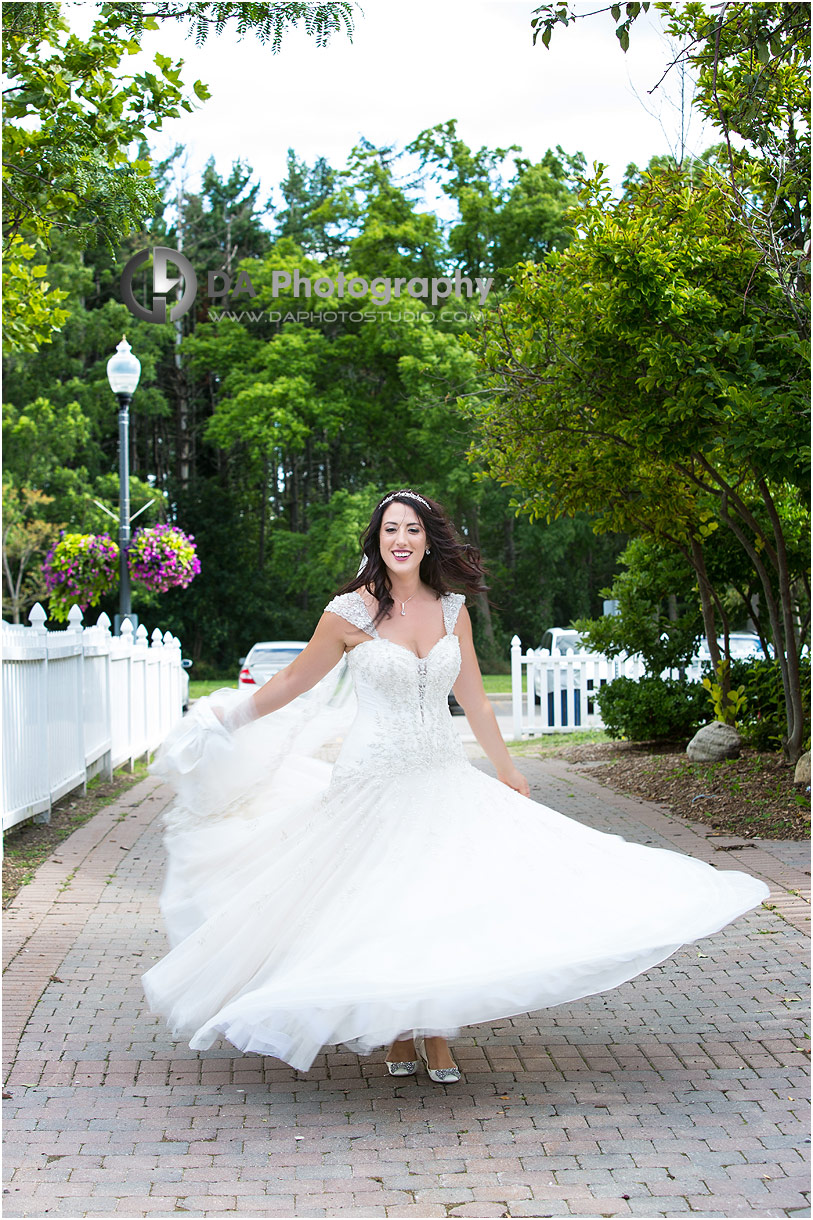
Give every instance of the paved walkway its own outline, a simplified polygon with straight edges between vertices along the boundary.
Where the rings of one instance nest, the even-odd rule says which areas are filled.
[[[591,825],[760,875],[772,886],[771,902],[612,992],[526,1016],[466,1029],[454,1046],[466,1080],[455,1087],[434,1086],[423,1074],[399,1085],[386,1075],[380,1058],[329,1051],[305,1075],[271,1058],[236,1056],[226,1044],[200,1054],[173,1043],[159,1020],[145,1011],[139,976],[165,949],[156,905],[162,866],[159,819],[170,793],[147,778],[65,841],[5,913],[5,1079],[5,1216],[341,1216],[638,1216],[763,1217],[807,1215],[806,968],[809,930],[807,845],[706,837],[706,828],[678,820],[652,804],[621,796],[558,760],[522,761],[536,798]],[[495,903],[510,878],[495,879]]]

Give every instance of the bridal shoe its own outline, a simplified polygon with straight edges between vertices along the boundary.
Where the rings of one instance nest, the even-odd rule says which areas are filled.
[[[461,1073],[459,1067],[455,1064],[450,1068],[436,1069],[429,1066],[425,1045],[416,1048],[426,1068],[428,1074],[431,1080],[436,1083],[450,1084],[459,1082],[461,1078]]]
[[[388,1071],[391,1076],[408,1076],[416,1074],[417,1070],[417,1061],[392,1061],[385,1059],[385,1063]]]

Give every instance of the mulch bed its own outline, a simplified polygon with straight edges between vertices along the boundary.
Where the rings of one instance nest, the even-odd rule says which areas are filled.
[[[761,753],[746,747],[739,758],[716,763],[692,763],[687,759],[684,744],[609,742],[562,747],[555,753],[612,788],[662,804],[673,813],[725,834],[747,838],[806,840],[810,837],[810,792],[794,787],[794,770],[779,753]]]

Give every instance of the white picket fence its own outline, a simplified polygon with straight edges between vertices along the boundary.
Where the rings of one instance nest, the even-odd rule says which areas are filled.
[[[638,681],[644,675],[645,667],[642,658],[612,659],[585,651],[550,652],[546,649],[530,649],[523,655],[520,637],[514,636],[511,642],[513,736],[515,740],[551,732],[571,732],[604,727],[596,694],[604,684],[622,676]],[[688,679],[699,680],[701,667],[698,663],[685,671]],[[677,671],[665,671],[664,675],[677,676]]]
[[[88,779],[99,773],[111,779],[113,770],[126,764],[132,769],[135,759],[155,749],[182,713],[183,687],[180,640],[155,628],[149,640],[143,624],[133,633],[131,622],[124,620],[120,637],[111,636],[109,616],[101,614],[95,626],[83,627],[80,607],[72,606],[66,630],[46,630],[46,613],[38,602],[29,613],[30,626],[2,623],[3,795],[2,825],[4,830],[32,816],[47,822],[53,802],[74,789],[85,789]]]

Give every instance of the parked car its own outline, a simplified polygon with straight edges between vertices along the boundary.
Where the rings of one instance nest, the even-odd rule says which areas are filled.
[[[238,680],[238,689],[243,689],[264,684],[275,673],[289,664],[306,646],[306,641],[266,641],[255,644],[246,656],[240,659],[240,670]],[[452,715],[465,715],[463,710],[451,690],[448,696],[448,705]]]
[[[262,685],[277,672],[289,665],[306,646],[307,642],[294,640],[258,641],[240,661],[240,670],[238,680],[238,690]]]
[[[564,656],[568,651],[579,652],[588,651],[577,631],[571,628],[558,628],[554,627],[546,631],[539,646],[539,650],[546,650],[551,654],[557,652]],[[581,725],[582,700],[581,689],[582,685],[581,666],[578,661],[573,664],[573,687],[574,725]],[[552,670],[547,669],[547,687],[548,721],[552,724],[554,717],[554,678]],[[542,681],[542,673],[540,669],[534,669],[534,702],[540,706],[543,698]],[[561,722],[564,727],[568,724],[567,711],[567,689],[561,689]],[[589,678],[587,682],[586,700],[588,712],[592,712],[593,679]]]
[[[729,652],[732,660],[756,658],[763,659],[766,655],[759,637],[756,633],[748,632],[730,632],[729,637]],[[703,638],[700,642],[697,654],[693,659],[693,663],[710,663],[710,654],[707,639]],[[724,648],[724,638],[719,636],[717,642],[722,656]],[[773,650],[769,648],[769,655],[773,656]]]

